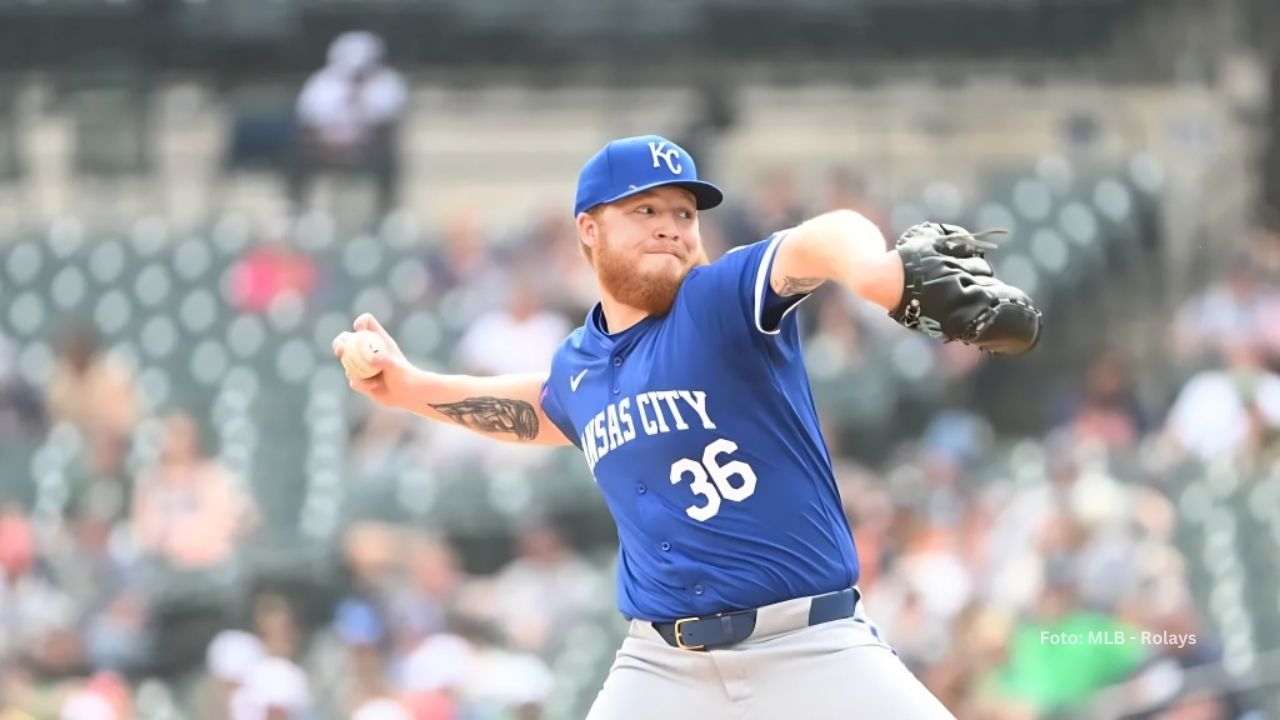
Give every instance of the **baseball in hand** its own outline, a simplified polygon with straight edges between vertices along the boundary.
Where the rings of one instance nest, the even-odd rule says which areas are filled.
[[[386,346],[381,336],[371,331],[362,330],[353,333],[346,339],[346,346],[343,351],[342,360],[345,369],[355,378],[366,379],[376,376],[380,372],[373,364],[373,360],[386,351]]]

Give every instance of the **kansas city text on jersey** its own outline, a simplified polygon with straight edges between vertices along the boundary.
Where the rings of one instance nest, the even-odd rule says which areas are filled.
[[[580,444],[589,466],[593,470],[598,460],[622,445],[636,438],[639,433],[649,436],[690,429],[690,423],[701,423],[702,428],[709,430],[717,428],[706,410],[706,392],[698,390],[667,390],[645,392],[610,404],[585,425],[580,434]]]

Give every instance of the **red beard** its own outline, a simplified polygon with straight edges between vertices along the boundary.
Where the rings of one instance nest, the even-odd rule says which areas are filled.
[[[652,316],[661,316],[669,313],[689,268],[677,274],[664,274],[646,275],[639,272],[633,264],[612,249],[603,231],[594,254],[597,273],[602,288],[620,303],[639,309]],[[697,250],[698,256],[694,266],[707,263],[705,253],[700,246]]]

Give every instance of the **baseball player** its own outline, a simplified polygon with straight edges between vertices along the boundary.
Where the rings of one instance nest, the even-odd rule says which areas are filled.
[[[580,248],[596,274],[601,300],[554,354],[547,375],[472,377],[428,373],[411,365],[375,318],[363,314],[353,327],[380,335],[387,349],[373,361],[381,372],[369,380],[348,375],[352,388],[379,402],[515,443],[572,444],[582,452],[617,525],[620,541],[616,595],[630,628],[588,720],[834,719],[859,717],[948,718],[952,715],[908,672],[862,611],[858,589],[859,565],[803,364],[795,308],[817,287],[830,281],[887,310],[899,323],[940,338],[968,342],[993,353],[1016,354],[1029,350],[1039,338],[1041,316],[1023,292],[994,278],[983,253],[994,245],[952,225],[924,224],[911,228],[890,251],[875,225],[853,211],[828,212],[709,262],[701,243],[698,213],[721,204],[722,191],[699,178],[693,158],[668,139],[651,135],[614,140],[587,161],[579,177],[574,211]],[[335,355],[347,352],[349,332],[334,339]]]

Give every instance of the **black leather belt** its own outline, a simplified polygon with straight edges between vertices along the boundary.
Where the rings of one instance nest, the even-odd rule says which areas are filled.
[[[728,647],[748,639],[755,631],[758,609],[734,611],[699,617],[682,618],[673,622],[656,622],[651,625],[671,647],[698,651]],[[849,588],[811,598],[807,625],[812,626],[836,620],[853,617],[859,597],[857,589]]]

